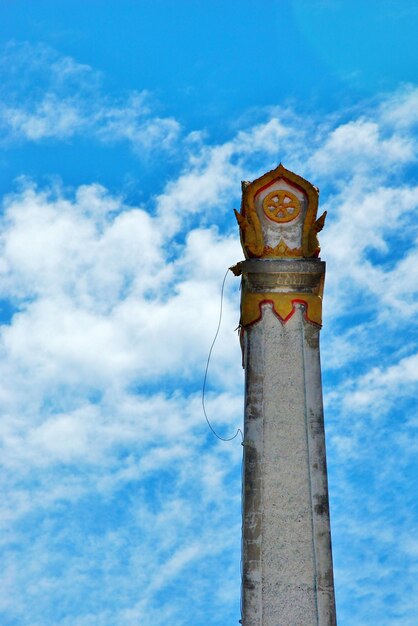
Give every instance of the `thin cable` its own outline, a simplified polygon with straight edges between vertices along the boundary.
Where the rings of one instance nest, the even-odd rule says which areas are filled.
[[[223,300],[225,284],[228,273],[230,268],[228,268],[223,279],[221,290],[220,312],[218,324],[216,332],[210,348],[206,365],[202,389],[202,406],[204,415],[207,423],[210,429],[215,436],[221,441],[228,442],[234,440],[240,433],[242,440],[244,439],[243,434],[240,428],[238,428],[234,436],[227,438],[222,437],[216,433],[214,429],[211,424],[206,411],[205,400],[205,394],[208,371],[210,361],[212,352],[219,333],[220,328],[222,319],[223,309]]]

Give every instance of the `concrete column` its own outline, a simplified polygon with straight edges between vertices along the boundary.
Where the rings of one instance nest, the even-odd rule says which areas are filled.
[[[336,626],[330,532],[319,344],[325,265],[319,258],[320,249],[318,235],[324,225],[326,213],[317,218],[319,190],[309,182],[281,165],[250,183],[244,181],[241,210],[236,215],[246,260],[231,268],[236,275],[242,275],[241,325],[244,367],[246,372],[244,438],[243,533],[243,626]]]
[[[316,258],[288,260],[270,259],[251,259],[238,264],[236,273],[242,272],[242,315],[244,364],[246,372],[244,442],[243,526],[243,626],[332,626],[336,625],[330,531],[319,344],[321,298],[326,264]]]

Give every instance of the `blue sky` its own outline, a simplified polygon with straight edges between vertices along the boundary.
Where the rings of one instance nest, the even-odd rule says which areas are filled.
[[[242,258],[232,209],[239,206],[240,181],[257,177],[280,162],[320,187],[321,208],[329,213],[320,243],[327,268],[322,354],[337,607],[340,626],[415,626],[418,622],[417,388],[418,234],[417,224],[418,52],[415,44],[418,16],[416,2],[323,0],[256,1],[36,1],[0,1],[0,188],[2,207],[0,223],[0,396],[2,456],[0,624],[7,626],[218,626],[239,623],[241,447],[239,441],[224,444],[211,436],[201,412],[200,393],[207,354],[217,325],[220,287],[226,268]],[[211,364],[207,404],[214,426],[226,437],[242,424],[243,381],[237,337],[239,282],[231,274],[227,280],[221,333]]]

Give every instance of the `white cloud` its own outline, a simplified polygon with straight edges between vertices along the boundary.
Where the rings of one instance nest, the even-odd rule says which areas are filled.
[[[104,106],[95,113],[94,120],[87,121],[87,124],[93,122],[96,129],[97,136],[102,140],[112,142],[125,139],[129,141],[139,154],[142,150],[149,150],[157,147],[161,149],[171,149],[178,138],[180,131],[180,125],[174,118],[168,118],[150,117],[150,111],[147,102],[147,93],[133,93],[128,99],[127,103],[114,106]]]
[[[77,136],[87,137],[108,143],[127,141],[138,156],[153,150],[171,150],[179,137],[180,124],[172,118],[166,118],[153,114],[147,92],[132,92],[120,100],[104,96],[100,74],[87,65],[78,63],[70,57],[61,57],[54,50],[43,45],[10,44],[3,49],[0,61],[0,79],[3,84],[3,98],[0,107],[0,127],[3,132],[3,140],[8,142],[25,141],[39,142],[47,139],[68,140]],[[33,88],[34,80],[38,86]]]
[[[3,298],[11,298],[18,309],[10,322],[1,326],[2,377],[7,382],[0,400],[5,411],[21,415],[15,422],[11,416],[6,436],[12,450],[5,460],[23,458],[26,463],[74,462],[76,458],[98,462],[104,452],[116,442],[131,442],[131,432],[139,427],[131,409],[131,388],[165,375],[177,381],[194,378],[197,366],[203,376],[205,358],[215,329],[220,303],[220,284],[225,268],[237,260],[238,246],[236,239],[225,239],[213,230],[197,229],[189,234],[182,255],[167,265],[168,241],[160,229],[159,219],[150,217],[143,209],[124,206],[120,199],[112,197],[97,185],[80,187],[73,198],[64,198],[57,188],[53,194],[28,186],[5,200],[1,239],[2,263],[0,284]],[[235,288],[234,303],[230,301],[230,288],[226,290],[224,306],[224,336],[210,373],[210,379],[234,387],[241,378],[239,344],[234,330],[238,322],[238,282],[231,276],[229,284]],[[180,434],[190,422],[186,414],[181,421],[172,401],[156,399],[152,403],[151,434],[160,430]],[[134,411],[140,420],[147,419],[142,402],[136,401]],[[118,435],[106,422],[118,414],[120,430]],[[223,396],[223,410],[215,410],[215,414],[228,414],[229,399]],[[41,413],[45,403],[51,405],[51,412]],[[92,395],[98,398],[91,405],[85,400]],[[232,416],[240,411],[235,405]],[[226,378],[224,368],[231,372]]]
[[[380,113],[383,123],[393,126],[401,131],[411,129],[418,121],[418,90],[416,86],[412,85],[408,85],[384,99],[380,107]]]
[[[350,175],[354,169],[358,173],[396,166],[411,160],[414,154],[415,141],[408,137],[404,137],[394,133],[387,138],[382,133],[382,129],[378,122],[365,119],[360,119],[342,124],[330,132],[329,136],[321,147],[312,154],[310,161],[311,169],[326,173],[328,177],[333,174],[343,176]]]
[[[2,610],[18,622],[31,614],[32,626],[51,624],[48,602],[63,601],[68,610],[60,625],[190,624],[190,599],[210,592],[211,601],[233,620],[238,610],[240,459],[240,441],[225,445],[212,438],[201,413],[200,390],[207,353],[217,324],[221,280],[228,266],[242,258],[233,217],[226,223],[225,216],[239,200],[239,180],[252,178],[283,161],[322,186],[322,207],[329,209],[329,221],[321,238],[328,271],[325,297],[324,358],[332,492],[337,532],[337,574],[353,595],[367,589],[376,612],[383,608],[377,593],[397,571],[395,560],[402,549],[406,555],[408,584],[415,590],[413,542],[396,543],[400,524],[408,537],[410,494],[404,501],[397,495],[403,480],[413,475],[413,456],[403,451],[417,436],[410,404],[404,419],[395,406],[408,401],[416,392],[418,364],[407,333],[415,333],[416,186],[404,176],[403,166],[415,167],[415,138],[399,120],[399,107],[412,112],[415,91],[399,94],[350,121],[326,120],[318,127],[278,112],[217,145],[210,145],[203,133],[182,143],[183,170],[156,197],[133,207],[97,184],[83,185],[71,194],[58,187],[41,190],[28,182],[4,199],[0,243],[0,287],[2,299],[12,304],[11,318],[0,327],[0,358],[4,493],[2,501],[3,543],[9,546],[3,570],[6,576],[0,596]],[[238,281],[230,275],[226,284],[222,334],[215,348],[209,374],[208,411],[216,430],[225,437],[234,434],[242,415],[242,375],[239,344],[234,330],[238,323]],[[156,144],[176,135],[176,122],[165,125],[150,114],[142,97],[121,104],[107,103],[94,111],[95,132],[104,141],[124,136],[135,146]],[[90,69],[67,59],[55,59],[58,68],[44,79],[52,94],[70,81],[88,80]],[[23,132],[46,136],[48,123]],[[384,568],[373,559],[374,548],[386,556]],[[399,422],[396,439],[389,425],[394,411]],[[42,50],[36,63],[44,69],[50,54]],[[415,608],[411,604],[398,623],[406,625]],[[361,579],[352,581],[359,562],[365,566]],[[70,614],[76,597],[83,614]],[[87,124],[85,110],[79,107],[80,125]],[[389,517],[383,503],[396,500]],[[231,580],[235,576],[238,584],[232,601]],[[22,544],[25,557],[14,547]]]
[[[35,109],[31,111],[16,107],[3,107],[0,111],[1,121],[3,126],[10,131],[11,136],[18,137],[23,137],[31,141],[36,141],[41,139],[53,137],[59,139],[70,137],[77,133],[81,130],[85,123],[81,112],[78,103],[70,100],[62,101],[53,94],[47,93],[43,99],[35,105]]]

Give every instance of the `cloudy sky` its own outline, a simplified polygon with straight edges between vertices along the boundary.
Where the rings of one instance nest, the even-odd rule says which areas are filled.
[[[219,626],[237,624],[240,617],[240,492],[242,448],[238,439],[226,444],[213,437],[202,416],[200,396],[207,355],[218,322],[220,289],[226,268],[243,258],[232,208],[239,206],[240,180],[254,179],[280,162],[320,187],[321,209],[329,212],[320,243],[327,266],[322,352],[337,609],[340,626],[415,626],[418,622],[418,417],[416,407],[418,380],[418,166],[418,52],[415,45],[418,9],[414,0],[89,0],[0,0],[0,315],[1,548],[0,621],[3,626]],[[215,429],[227,438],[242,424],[243,380],[237,334],[240,280],[228,275],[221,332],[210,366],[207,404]]]

